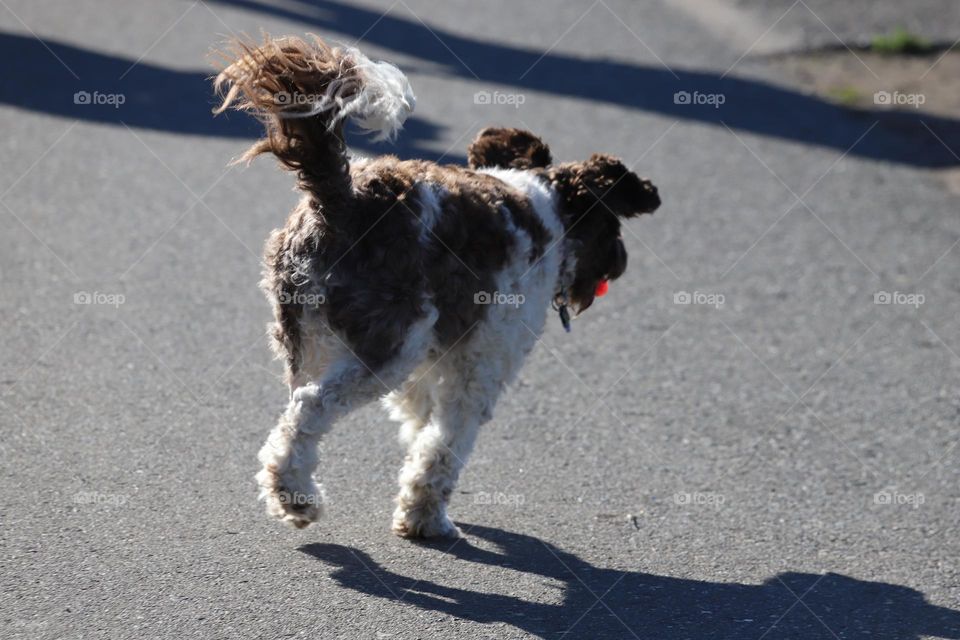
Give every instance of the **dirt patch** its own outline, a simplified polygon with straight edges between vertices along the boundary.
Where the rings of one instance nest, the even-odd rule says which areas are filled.
[[[845,108],[869,112],[884,124],[901,129],[905,127],[915,128],[917,134],[929,138],[929,143],[947,146],[953,154],[960,156],[960,146],[953,140],[935,139],[924,126],[924,116],[939,117],[960,122],[960,51],[938,51],[920,55],[884,55],[872,51],[834,50],[777,56],[771,60],[789,83]],[[955,193],[960,193],[960,168],[939,171],[946,185]]]
[[[960,118],[960,52],[940,52],[924,55],[895,56],[866,52],[853,52],[844,50],[777,57],[775,62],[790,78],[808,90],[822,97],[847,107],[875,110],[916,110],[952,118]]]

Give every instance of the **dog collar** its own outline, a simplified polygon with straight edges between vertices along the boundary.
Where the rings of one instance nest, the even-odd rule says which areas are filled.
[[[562,325],[567,334],[571,332],[571,321],[569,307],[570,300],[567,291],[566,282],[572,282],[573,274],[568,272],[569,267],[568,260],[573,251],[570,247],[566,247],[561,260],[558,277],[558,282],[559,288],[557,289],[552,302],[553,309],[557,311]]]
[[[562,288],[559,293],[556,294],[553,300],[552,307],[558,312],[561,323],[564,329],[567,333],[571,332],[570,314],[568,309],[569,303],[569,299],[565,288]]]

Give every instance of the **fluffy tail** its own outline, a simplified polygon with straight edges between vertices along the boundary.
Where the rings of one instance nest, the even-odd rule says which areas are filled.
[[[253,145],[239,160],[246,162],[265,152],[273,153],[286,168],[297,173],[299,187],[310,193],[322,204],[330,206],[350,198],[349,165],[342,130],[344,121],[349,118],[377,140],[394,137],[413,108],[415,99],[408,81],[399,69],[387,62],[373,62],[355,48],[330,47],[315,35],[309,42],[294,36],[272,39],[267,35],[259,46],[237,41],[221,55],[230,63],[216,76],[214,87],[223,100],[214,113],[220,113],[231,107],[252,113],[264,123],[266,136]]]

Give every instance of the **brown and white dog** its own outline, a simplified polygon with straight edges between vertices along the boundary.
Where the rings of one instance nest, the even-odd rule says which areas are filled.
[[[551,304],[565,316],[567,304],[580,313],[592,304],[598,286],[623,274],[627,260],[619,220],[654,211],[660,203],[656,188],[609,155],[594,155],[587,161],[553,165],[548,147],[531,133],[513,129],[485,129],[469,147],[470,168],[385,156],[373,159],[349,159],[342,129],[347,118],[381,138],[394,136],[413,107],[414,97],[407,79],[394,65],[370,60],[354,48],[332,48],[319,39],[268,38],[260,45],[236,43],[214,84],[224,99],[217,112],[233,107],[256,114],[267,132],[241,159],[269,152],[296,175],[303,197],[282,229],[275,230],[267,241],[263,286],[276,316],[270,330],[275,351],[285,362],[290,403],[258,455],[263,467],[256,477],[270,514],[301,528],[321,516],[323,495],[314,478],[319,438],[350,410],[381,397],[401,426],[400,439],[407,449],[392,530],[402,536],[455,536],[460,533],[447,515],[447,504],[481,425],[490,419],[500,391],[511,381],[541,333]]]

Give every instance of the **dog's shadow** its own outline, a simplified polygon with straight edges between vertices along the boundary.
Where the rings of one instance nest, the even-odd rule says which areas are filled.
[[[427,543],[423,546],[466,562],[487,565],[500,575],[491,578],[489,570],[482,572],[502,593],[487,592],[480,583],[476,589],[445,586],[428,579],[402,575],[378,563],[361,550],[339,545],[315,543],[302,546],[299,550],[335,568],[331,576],[342,586],[364,594],[481,623],[505,623],[540,638],[645,638],[710,640],[771,637],[809,640],[851,638],[911,640],[925,636],[960,639],[960,612],[927,603],[923,594],[905,586],[859,580],[837,574],[782,573],[758,585],[710,582],[598,567],[537,538],[486,527],[459,523],[468,537],[457,542]],[[541,602],[502,594],[517,577],[513,572],[529,573],[561,584],[561,594],[545,594]],[[498,553],[470,544],[470,537],[478,537],[500,549]]]

